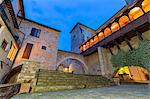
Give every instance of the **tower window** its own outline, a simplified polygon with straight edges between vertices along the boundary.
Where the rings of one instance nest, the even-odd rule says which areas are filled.
[[[46,46],[42,46],[42,49],[45,50],[46,50]]]
[[[6,50],[6,48],[8,44],[8,42],[4,39],[1,45],[1,48],[4,50]]]
[[[39,38],[41,30],[40,29],[32,28],[31,33],[30,35],[36,37],[38,37]]]

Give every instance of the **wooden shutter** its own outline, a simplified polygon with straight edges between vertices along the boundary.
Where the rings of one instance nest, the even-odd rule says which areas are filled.
[[[22,58],[29,59],[30,55],[32,50],[33,44],[27,43],[26,47],[23,54]]]

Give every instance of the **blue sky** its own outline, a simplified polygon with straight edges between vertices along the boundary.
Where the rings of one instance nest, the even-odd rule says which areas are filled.
[[[27,18],[43,24],[57,29],[62,31],[60,34],[58,48],[62,50],[65,50],[70,51],[70,31],[77,22],[81,22],[81,23],[86,25],[94,29],[96,29],[109,19],[112,16],[125,5],[125,1],[123,0],[24,0],[25,11],[26,15]]]

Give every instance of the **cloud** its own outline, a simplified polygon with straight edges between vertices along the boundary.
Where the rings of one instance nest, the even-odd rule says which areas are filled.
[[[28,18],[33,20],[60,30],[62,31],[60,35],[59,44],[59,49],[66,50],[70,50],[70,45],[68,47],[68,41],[69,43],[70,44],[70,35],[69,33],[73,26],[78,22],[80,22],[86,25],[95,29],[96,29],[101,25],[107,20],[120,9],[125,5],[124,0],[24,0],[25,5],[26,15]]]

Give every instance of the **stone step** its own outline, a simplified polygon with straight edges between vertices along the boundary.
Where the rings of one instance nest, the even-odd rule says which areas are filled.
[[[67,83],[65,84],[69,83],[73,83],[71,84],[76,83],[104,83],[104,81],[80,81],[74,80],[70,81],[72,80],[68,81],[70,80],[66,81],[65,80],[63,81],[58,80],[54,81],[38,81],[38,83]]]
[[[101,85],[105,85],[105,83],[98,83],[94,82],[96,83],[92,82],[73,82],[75,83],[71,82],[70,83],[68,82],[69,83],[63,82],[56,82],[42,83],[40,82],[36,85],[46,85],[44,86],[48,85],[46,86],[53,85],[66,85],[67,86],[71,84],[77,85],[81,85],[80,84],[88,86],[88,85],[92,85],[96,86]]]
[[[101,79],[105,80],[109,80],[110,79],[102,78],[98,78],[84,77],[75,77],[61,76],[62,77],[58,76],[52,76],[48,77],[42,76],[37,77],[40,79],[82,79],[87,80],[85,79],[94,80],[99,80],[97,79],[101,80]]]
[[[37,83],[36,83],[37,85],[35,86],[35,90],[33,91],[37,92],[42,90],[47,91],[47,90],[50,91],[65,90],[86,88],[95,88],[99,86],[101,87],[102,86],[114,85],[114,82],[113,82],[105,77],[104,77],[100,75],[86,75],[76,74],[72,74],[61,72],[54,71],[40,70],[37,76]]]
[[[38,75],[38,77],[63,77],[70,78],[68,77],[81,78],[91,78],[95,79],[93,78],[98,79],[108,79],[101,76],[99,76],[93,77],[95,76],[91,77],[89,76],[85,76],[71,75],[60,75],[62,74],[56,75],[50,75],[46,74],[48,75],[43,74],[39,74],[41,75]]]
[[[76,84],[72,85],[74,84],[66,85],[56,85],[52,84],[54,85],[48,85],[50,86],[44,85],[38,85],[32,88],[34,89],[31,91],[36,92],[44,92],[53,91],[57,91],[60,90],[58,91],[63,90],[67,90],[80,89],[85,88],[85,85],[74,85]]]

